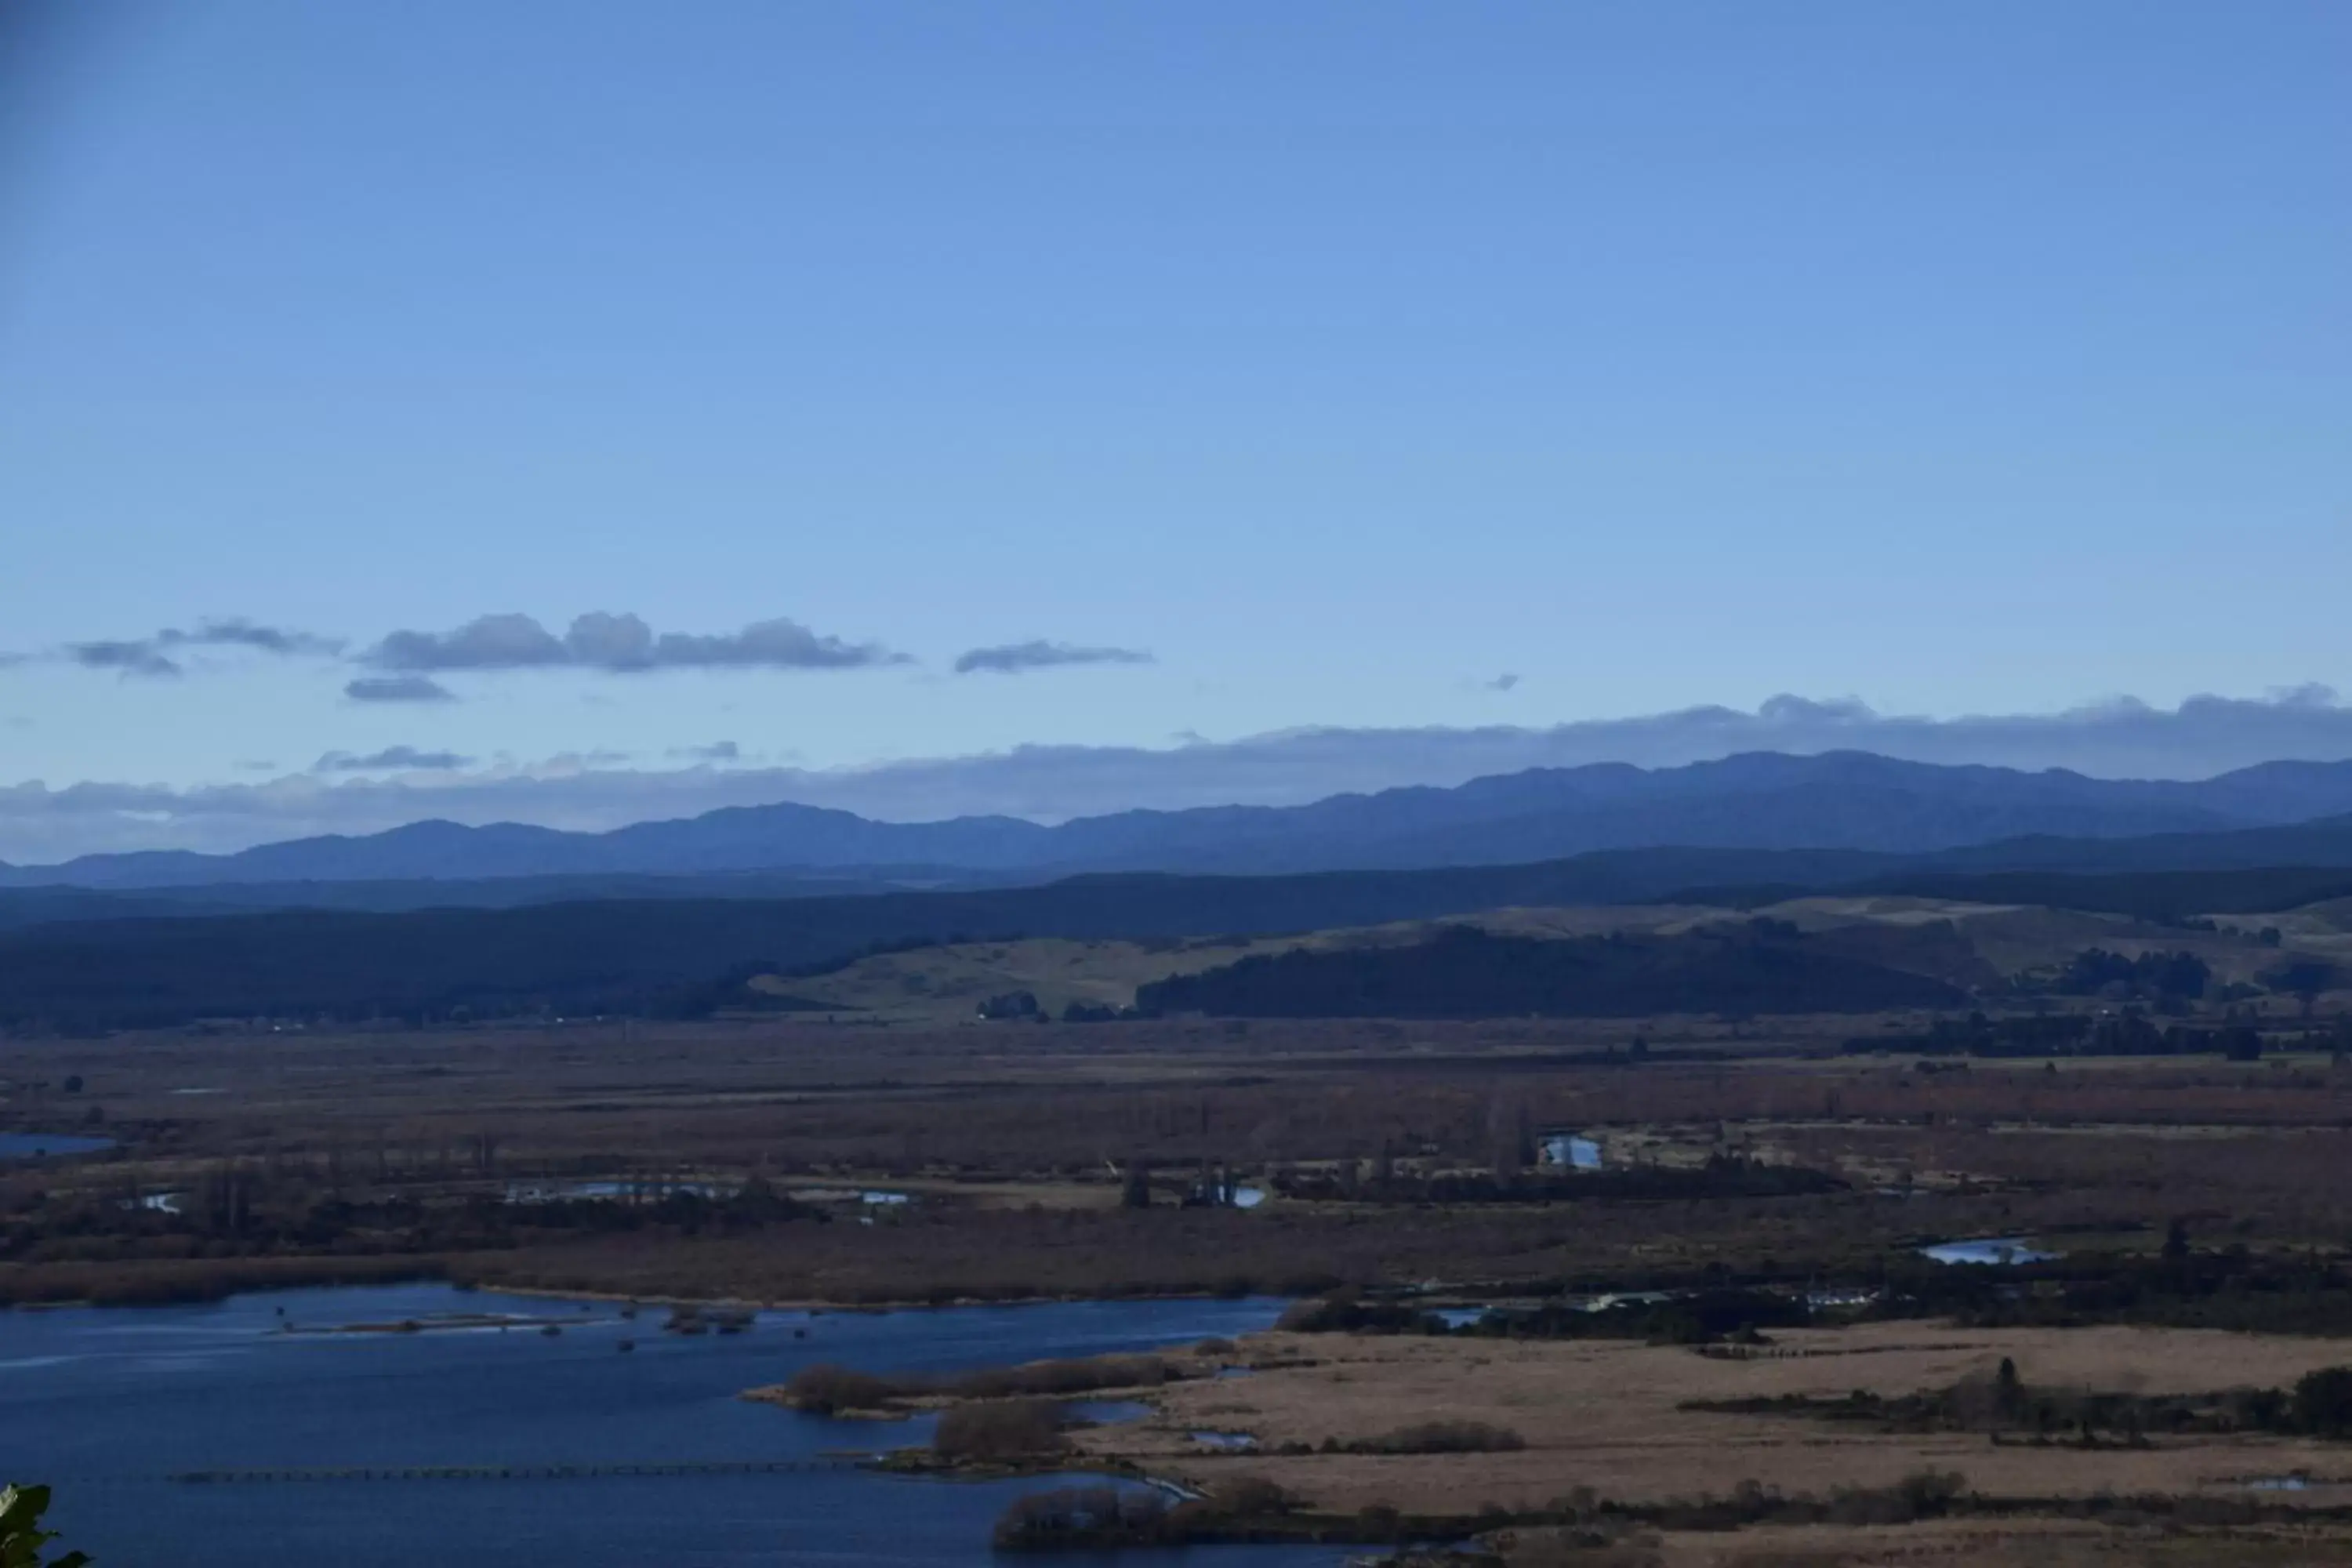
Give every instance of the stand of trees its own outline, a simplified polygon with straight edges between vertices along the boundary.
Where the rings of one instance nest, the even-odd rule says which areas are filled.
[[[1964,1055],[1990,1058],[2081,1057],[2219,1055],[2234,1061],[2260,1060],[2266,1046],[2263,1034],[2249,1023],[2232,1023],[2211,1026],[2158,1024],[2136,1009],[2097,1018],[2088,1014],[2040,1015],[1994,1017],[1975,1011],[1963,1018],[1937,1020],[1926,1030],[1849,1039],[1843,1049],[1849,1055],[1896,1052],[1923,1055]],[[2322,1043],[2342,1049],[2333,1035]]]
[[[1146,1013],[1204,1013],[1226,1016],[1454,1018],[1530,1016],[1642,1016],[1663,1013],[1843,1013],[1953,1005],[1963,994],[1948,983],[1837,952],[1780,921],[1757,921],[1668,936],[1614,934],[1567,941],[1502,935],[1468,926],[1451,926],[1420,945],[1331,951],[1295,950],[1140,986],[1137,1007]]]

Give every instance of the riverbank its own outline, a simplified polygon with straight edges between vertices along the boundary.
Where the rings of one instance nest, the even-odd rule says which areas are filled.
[[[871,1396],[969,1413],[1015,1413],[1003,1391],[1082,1383],[1088,1394],[1147,1406],[1140,1418],[1069,1427],[1013,1457],[908,1449],[877,1462],[904,1472],[970,1477],[1072,1470],[1166,1484],[1175,1500],[1109,1508],[1102,1494],[1066,1487],[1034,1494],[999,1522],[999,1545],[1080,1548],[1281,1541],[1372,1547],[1443,1539],[1468,1543],[1451,1562],[1636,1563],[1880,1563],[1914,1554],[2004,1564],[2058,1560],[2080,1549],[2100,1562],[2140,1562],[2133,1544],[2149,1534],[2289,1552],[2283,1562],[2352,1561],[2352,1445],[2281,1416],[2270,1430],[2231,1425],[2230,1411],[2267,1409],[2348,1359],[2339,1342],[2149,1328],[1979,1329],[1912,1321],[1779,1332],[1737,1347],[1265,1331],[1170,1363],[1184,1372],[1126,1383],[1019,1366]]]
[[[1153,1350],[1265,1327],[1278,1306],[1212,1300],[1060,1304],[893,1313],[764,1314],[740,1334],[664,1335],[654,1311],[628,1320],[617,1304],[567,1314],[546,1300],[414,1284],[268,1293],[190,1306],[0,1313],[0,1470],[58,1484],[57,1527],[99,1561],[154,1568],[246,1568],[257,1540],[270,1561],[337,1563],[340,1568],[399,1568],[415,1560],[416,1517],[435,1520],[436,1568],[507,1568],[514,1563],[562,1562],[569,1568],[635,1568],[646,1562],[688,1560],[715,1568],[762,1568],[796,1552],[938,1568],[966,1568],[1009,1503],[1028,1488],[1093,1482],[1084,1471],[923,1486],[856,1468],[857,1457],[929,1436],[930,1412],[891,1426],[845,1426],[745,1403],[738,1394],[826,1357],[904,1373]],[[463,1317],[473,1324],[444,1333],[298,1331]],[[1336,1552],[1236,1559],[1229,1568],[1336,1568]],[[562,1327],[554,1336],[502,1319]]]

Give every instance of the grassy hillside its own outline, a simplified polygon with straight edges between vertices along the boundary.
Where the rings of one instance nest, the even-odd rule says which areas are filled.
[[[1030,939],[1135,944],[1141,953],[1104,952],[1098,976],[1083,964],[1024,953],[976,965],[961,977],[924,972],[928,984],[950,986],[958,1011],[970,991],[1030,989],[1053,1006],[1081,999],[1114,1004],[1121,991],[1182,968],[1185,959],[1149,975],[1145,960],[1206,938],[1268,939],[1514,910],[1522,929],[1538,936],[1685,927],[1740,900],[1686,894],[1653,908],[1674,872],[1727,864],[1713,851],[1672,851],[1591,857],[1536,866],[1268,878],[1087,877],[1038,888],[778,900],[594,900],[502,910],[442,909],[388,914],[301,910],[247,915],[83,921],[0,931],[0,1026],[73,1031],[174,1024],[207,1017],[355,1018],[697,1011],[753,1000],[742,982],[761,973],[785,975],[789,995],[841,1006],[899,1005],[911,996],[909,971],[874,970],[819,996],[805,982],[885,945]],[[2352,873],[2294,868],[2108,877],[1952,877],[1869,896],[1894,918],[1846,924],[1933,926],[1935,905],[1998,906],[1986,936],[1910,944],[1942,955],[1906,970],[1964,987],[2024,965],[2032,949],[2071,932],[2100,946],[2084,916],[2220,914],[2234,924],[2278,923],[2284,910],[2352,893]],[[1737,866],[1825,871],[1828,887],[1795,888],[1796,895],[1854,900],[1843,856],[1732,856]],[[2212,934],[2186,930],[2132,934],[2128,922],[2100,927],[2109,941],[2196,944]],[[1865,963],[1899,962],[1864,943],[1885,938],[1851,936],[1838,952]],[[2313,942],[2334,942],[2317,916],[2294,927]]]

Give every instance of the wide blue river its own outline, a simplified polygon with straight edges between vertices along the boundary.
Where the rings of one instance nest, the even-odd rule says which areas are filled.
[[[870,1369],[949,1369],[1139,1349],[1265,1327],[1281,1305],[1268,1300],[1103,1302],[852,1314],[763,1313],[744,1334],[665,1335],[660,1308],[626,1321],[617,1309],[419,1286],[277,1292],[196,1307],[0,1311],[0,1479],[52,1483],[58,1496],[49,1521],[102,1568],[627,1568],[779,1564],[943,1565],[989,1562],[988,1530],[1009,1498],[1049,1482],[970,1483],[881,1476],[827,1462],[831,1455],[923,1441],[923,1423],[835,1422],[737,1398],[819,1359]],[[1225,1547],[1118,1554],[1119,1563],[1204,1568],[1328,1568],[1342,1553],[1311,1549]],[[375,1333],[288,1331],[459,1312],[561,1318],[560,1336],[526,1327]],[[380,1474],[444,1467],[572,1468],[593,1475],[430,1478]],[[615,1476],[615,1468],[678,1463],[786,1466],[773,1470]],[[242,1472],[254,1479],[189,1480],[197,1471]],[[326,1475],[365,1468],[378,1479]]]

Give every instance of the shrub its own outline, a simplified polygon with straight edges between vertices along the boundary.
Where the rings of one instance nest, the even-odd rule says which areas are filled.
[[[0,1489],[0,1568],[42,1568],[42,1548],[56,1537],[56,1532],[40,1529],[40,1521],[50,1502],[49,1488],[39,1486],[22,1488],[10,1484]],[[90,1561],[83,1552],[72,1552],[48,1564],[48,1568],[81,1568]]]
[[[1391,1303],[1365,1301],[1353,1290],[1344,1290],[1321,1299],[1297,1301],[1286,1310],[1276,1325],[1279,1330],[1298,1332],[1398,1332],[1421,1331],[1434,1320],[1433,1315],[1421,1310]]]
[[[1018,1399],[959,1405],[942,1414],[933,1437],[933,1451],[942,1458],[986,1462],[1024,1460],[1058,1452],[1063,1443],[1061,1409],[1051,1401],[1037,1399]]]
[[[795,1408],[821,1415],[832,1415],[844,1410],[881,1408],[888,1404],[894,1391],[883,1379],[828,1362],[802,1368],[786,1384],[787,1402]]]
[[[952,1380],[945,1386],[959,1396],[971,1398],[1003,1398],[1019,1395],[1068,1395],[1111,1388],[1158,1386],[1170,1379],[1171,1368],[1157,1355],[1134,1354],[1031,1363],[1013,1367],[982,1370]]]
[[[1348,1447],[1353,1452],[1392,1455],[1499,1452],[1518,1451],[1526,1447],[1524,1438],[1512,1429],[1475,1420],[1432,1421],[1400,1428],[1383,1436],[1349,1444]]]
[[[2292,1408],[2294,1426],[2300,1430],[2320,1436],[2340,1436],[2352,1432],[2352,1366],[2317,1370],[2299,1379],[2292,1394]]]
[[[1213,1489],[1211,1499],[1220,1511],[1239,1516],[1256,1517],[1287,1512],[1294,1506],[1292,1499],[1280,1485],[1264,1477],[1245,1475],[1222,1479]]]

